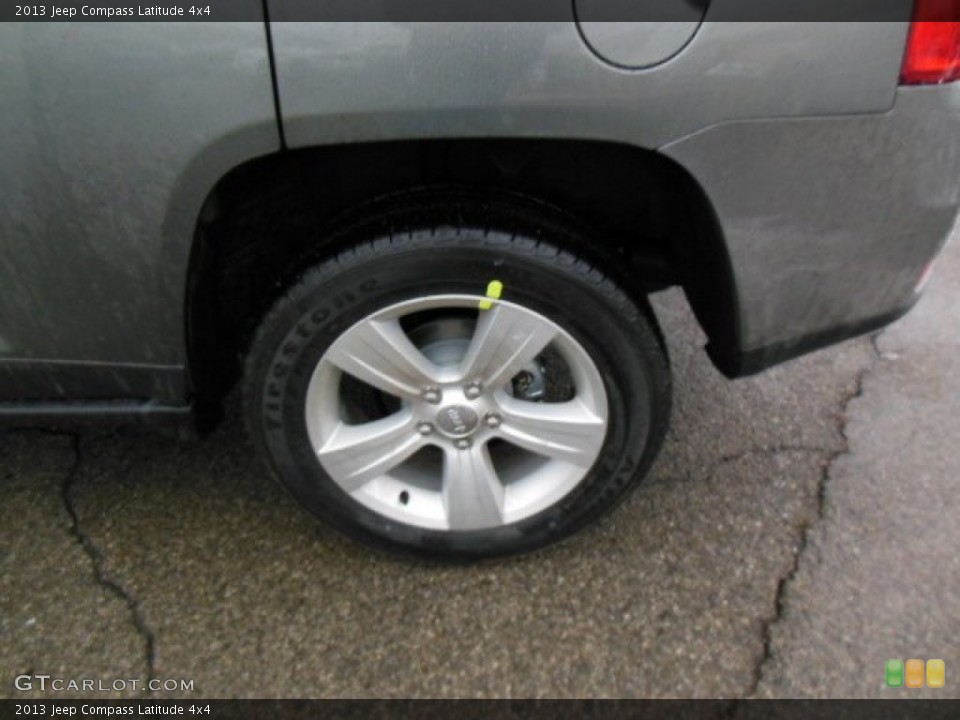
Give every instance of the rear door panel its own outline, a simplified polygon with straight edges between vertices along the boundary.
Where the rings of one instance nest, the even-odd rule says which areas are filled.
[[[0,400],[123,397],[157,397],[182,402],[186,355],[184,319],[187,268],[199,210],[208,192],[222,175],[241,160],[279,148],[264,23],[0,23],[0,288]],[[258,10],[257,0],[244,0],[252,13]]]

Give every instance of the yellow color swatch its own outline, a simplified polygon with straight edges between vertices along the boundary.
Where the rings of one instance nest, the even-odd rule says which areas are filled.
[[[906,681],[905,683],[908,688],[922,688],[924,684],[924,661],[919,659],[908,659],[906,662]]]
[[[940,688],[944,687],[945,681],[945,664],[943,660],[939,659],[932,659],[927,661],[926,666],[926,682],[928,687],[933,688]]]

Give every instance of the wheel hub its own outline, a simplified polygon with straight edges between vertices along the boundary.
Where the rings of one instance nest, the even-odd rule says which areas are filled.
[[[479,424],[479,414],[472,408],[465,405],[449,405],[436,412],[436,425],[443,434],[453,439],[464,438],[472,434],[477,428]]]

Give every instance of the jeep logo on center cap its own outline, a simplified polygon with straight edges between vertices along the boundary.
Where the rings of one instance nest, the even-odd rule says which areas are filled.
[[[464,406],[449,406],[442,409],[437,413],[436,422],[441,431],[448,436],[458,438],[467,436],[476,429],[478,422],[478,415],[472,408]]]

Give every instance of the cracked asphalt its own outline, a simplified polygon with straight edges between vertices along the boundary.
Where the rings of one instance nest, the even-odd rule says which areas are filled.
[[[751,379],[730,383],[717,374],[700,348],[703,340],[680,295],[671,291],[655,299],[669,341],[677,386],[673,431],[646,484],[609,519],[563,545],[521,559],[465,567],[427,565],[384,557],[345,541],[298,510],[255,461],[235,419],[201,443],[190,443],[136,429],[57,432],[9,431],[0,436],[0,697],[48,696],[15,691],[12,679],[23,672],[69,678],[181,678],[195,681],[192,697],[960,697],[960,522],[960,241],[947,248],[926,295],[910,316],[880,334],[817,353]],[[948,678],[944,690],[883,689],[885,659],[944,658]]]

